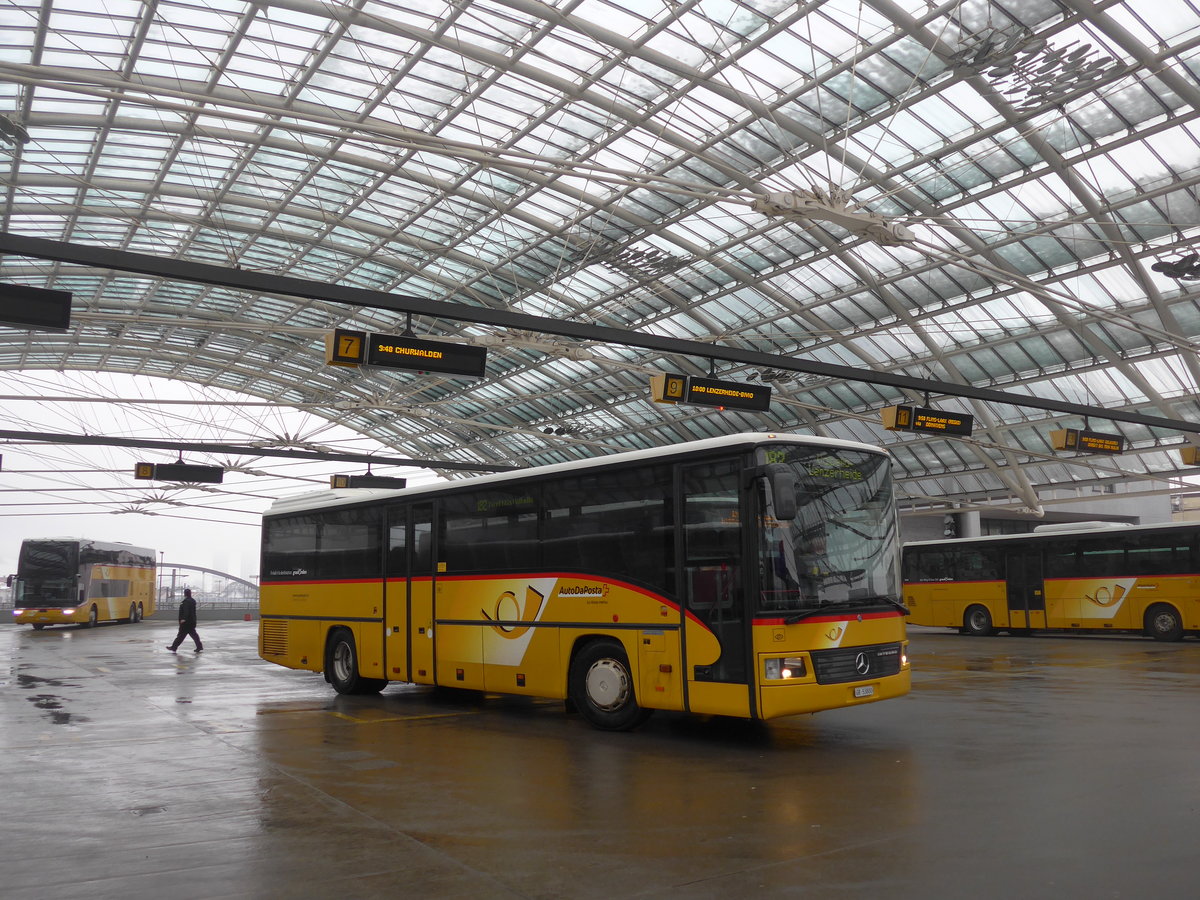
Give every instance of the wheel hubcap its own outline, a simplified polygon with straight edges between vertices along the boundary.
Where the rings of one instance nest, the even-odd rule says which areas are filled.
[[[589,700],[599,709],[609,711],[618,709],[625,705],[630,694],[628,674],[622,665],[611,659],[603,659],[594,663],[588,671],[585,684]]]
[[[340,681],[344,681],[349,677],[350,663],[350,653],[348,645],[341,643],[335,648],[334,659],[334,668],[335,674]]]

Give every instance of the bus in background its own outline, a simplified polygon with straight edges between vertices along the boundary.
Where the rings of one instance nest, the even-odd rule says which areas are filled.
[[[899,576],[899,545],[889,456],[871,445],[789,435],[744,434],[391,492],[329,491],[276,502],[264,516],[259,655],[282,666],[322,672],[338,693],[374,693],[395,681],[561,699],[602,730],[632,729],[654,708],[763,719],[867,703],[903,695],[911,687]]]
[[[13,589],[14,621],[40,630],[49,625],[79,624],[93,626],[102,621],[137,621],[155,612],[155,551],[121,543],[69,538],[25,539],[20,550],[17,572],[10,585]]]
[[[904,592],[910,624],[951,627],[972,635],[989,635],[1000,629],[1022,634],[1038,628],[1086,632],[1123,631],[1147,634],[1161,641],[1178,641],[1188,632],[1200,636],[1200,523],[1141,526],[1096,523],[1045,527],[1028,534],[907,543],[903,549]]]

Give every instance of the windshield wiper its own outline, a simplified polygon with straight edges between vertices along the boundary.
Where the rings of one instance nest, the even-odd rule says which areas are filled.
[[[885,596],[876,596],[864,602],[871,603],[879,603],[884,604],[896,609],[906,616],[911,611],[902,603]]]
[[[826,611],[827,607],[818,607],[790,615],[784,618],[784,625],[790,625],[795,624],[811,616],[820,614]]]
[[[899,611],[904,615],[908,615],[910,611],[905,605],[900,602],[884,596],[878,596],[845,603],[827,604],[792,614],[784,618],[784,625],[795,624],[809,617],[835,610],[840,611],[851,608],[881,604],[889,606]]]

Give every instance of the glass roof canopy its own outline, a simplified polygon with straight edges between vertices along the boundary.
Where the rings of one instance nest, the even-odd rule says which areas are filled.
[[[1200,235],[1200,13],[1193,2],[834,0],[662,0],[315,2],[10,0],[0,17],[0,149],[3,231],[573,321],[1195,423],[1200,421],[1200,315],[1195,280],[1152,267],[1186,259]],[[914,437],[882,430],[878,407],[927,398],[888,386],[445,320],[414,319],[418,335],[488,346],[488,377],[476,380],[324,366],[324,335],[335,326],[398,334],[408,323],[394,312],[234,290],[8,255],[0,260],[0,279],[74,292],[72,331],[61,336],[0,329],[0,369],[113,371],[177,379],[313,409],[410,457],[536,465],[744,430],[795,431],[883,444],[893,450],[910,508],[986,502],[1038,510],[1049,496],[1119,480],[1177,492],[1197,470],[1180,462],[1185,433],[933,394],[927,405],[976,416],[973,438]],[[772,385],[768,414],[652,404],[646,378],[660,370]],[[1126,436],[1126,454],[1103,459],[1055,454],[1048,431],[1085,426]],[[804,196],[837,215],[780,216],[762,202],[770,195]]]

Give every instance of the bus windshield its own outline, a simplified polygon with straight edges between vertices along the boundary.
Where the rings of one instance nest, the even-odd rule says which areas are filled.
[[[764,513],[759,531],[761,586],[760,607],[763,612],[808,615],[830,609],[871,605],[900,606],[899,553],[898,528],[889,473],[889,460],[881,454],[798,446],[766,448],[763,455],[767,463],[788,465],[796,479],[796,517],[791,520],[775,519],[771,492],[764,483],[761,488]]]
[[[18,595],[14,600],[15,605],[37,606],[74,604],[76,599],[78,560],[78,543],[65,541],[27,541],[22,545],[17,574],[19,581]]]

